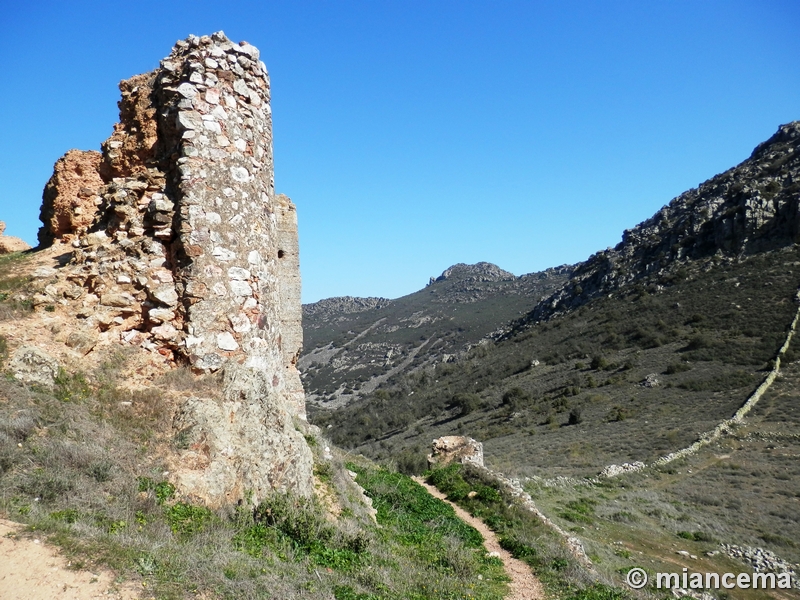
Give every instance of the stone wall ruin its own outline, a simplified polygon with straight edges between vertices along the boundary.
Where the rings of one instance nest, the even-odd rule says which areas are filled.
[[[72,150],[59,160],[44,193],[40,245],[65,244],[72,248],[71,262],[57,273],[57,281],[35,299],[35,304],[70,303],[86,328],[99,330],[105,338],[141,347],[205,372],[224,369],[226,386],[223,399],[192,398],[179,411],[174,424],[188,442],[175,476],[186,492],[212,504],[241,499],[247,493],[257,500],[273,489],[289,489],[302,494],[311,494],[311,453],[291,420],[305,417],[305,401],[296,363],[302,344],[299,264],[296,211],[290,199],[274,191],[269,77],[257,49],[246,42],[232,43],[222,32],[179,41],[156,70],[121,82],[120,121],[100,153]]]

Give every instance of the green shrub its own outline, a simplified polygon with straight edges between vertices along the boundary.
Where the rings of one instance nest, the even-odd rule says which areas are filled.
[[[137,478],[139,492],[153,492],[158,504],[162,504],[173,498],[176,490],[175,486],[167,481],[163,481],[156,483],[152,478],[142,476]]]
[[[313,470],[314,475],[322,482],[330,482],[331,480],[333,471],[330,462],[324,461],[315,464]]]
[[[85,376],[81,373],[70,374],[60,367],[55,379],[55,386],[54,395],[61,400],[66,402],[86,400],[91,395],[91,390]]]
[[[190,535],[201,531],[206,525],[215,520],[215,515],[208,509],[204,507],[196,506],[181,502],[179,502],[174,505],[166,509],[166,515],[167,521],[173,533],[184,535]]]
[[[291,540],[295,545],[308,552],[316,541],[325,542],[332,538],[334,531],[321,515],[321,510],[315,505],[313,501],[302,497],[295,497],[288,494],[280,494],[276,493],[261,503],[254,511],[254,519],[256,523],[272,527]]]
[[[639,520],[637,516],[627,511],[619,511],[610,515],[609,517],[612,521],[633,523]]]
[[[64,522],[70,524],[75,523],[79,518],[79,514],[77,510],[70,509],[61,510],[50,513],[50,517],[55,520]]]
[[[92,464],[88,469],[88,474],[96,481],[101,483],[109,481],[111,479],[111,475],[113,464],[107,461],[100,461]]]
[[[455,463],[443,468],[435,469],[428,474],[428,481],[435,486],[446,495],[451,500],[455,502],[465,499],[473,488],[462,478],[460,472],[463,466]]]
[[[34,498],[38,498],[42,502],[49,503],[64,495],[73,489],[75,483],[66,477],[46,472],[41,469],[36,469],[32,475],[20,485],[20,491]]]
[[[703,542],[716,542],[715,538],[709,534],[701,531],[694,532],[684,531],[680,531],[677,535],[681,538],[694,541]]]
[[[706,348],[711,348],[714,344],[710,337],[704,334],[697,334],[690,339],[684,350],[689,351],[698,350]]]
[[[453,396],[451,403],[454,407],[460,408],[460,415],[463,416],[470,414],[480,406],[480,398],[477,394],[471,393],[458,393]]]
[[[590,587],[581,590],[567,597],[566,600],[625,600],[631,597],[623,591],[601,584],[595,584]]]
[[[383,597],[365,593],[356,593],[351,586],[344,586],[340,585],[334,587],[334,596],[335,600],[382,600]]]
[[[726,391],[751,386],[755,384],[756,378],[754,374],[746,372],[742,370],[737,370],[733,372],[714,376],[708,379],[694,379],[683,382],[678,387],[691,391]]]
[[[396,462],[398,471],[405,475],[418,475],[423,473],[427,470],[428,465],[425,451],[420,446],[416,446],[403,450],[397,455]]]
[[[513,410],[517,410],[522,407],[523,403],[527,402],[531,398],[525,391],[518,387],[512,387],[503,394],[502,399],[502,403]]]
[[[571,410],[568,420],[568,425],[575,425],[579,424],[583,421],[581,408],[576,407]]]
[[[500,538],[500,543],[501,547],[511,553],[516,558],[523,560],[535,558],[537,557],[537,552],[535,548],[523,543],[512,537],[507,537],[505,536]]]
[[[606,418],[607,422],[618,422],[623,421],[628,418],[630,414],[629,410],[619,405],[614,405],[610,410]]]
[[[597,355],[591,359],[590,368],[594,370],[601,370],[606,369],[609,363],[603,356]]]

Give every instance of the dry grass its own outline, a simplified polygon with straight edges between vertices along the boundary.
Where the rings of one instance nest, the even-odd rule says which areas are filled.
[[[164,377],[149,389],[132,389],[120,378],[125,369],[122,355],[88,375],[62,373],[53,391],[26,387],[7,377],[0,378],[0,512],[47,535],[63,548],[75,565],[104,564],[113,568],[123,577],[137,580],[160,600],[195,597],[243,599],[290,598],[384,598],[473,597],[499,600],[506,587],[501,568],[478,551],[463,536],[440,532],[437,525],[418,522],[421,539],[405,539],[404,524],[388,520],[379,527],[373,523],[359,491],[344,465],[347,460],[372,482],[379,472],[369,462],[337,453],[331,460],[322,457],[329,443],[310,428],[305,433],[315,454],[317,478],[337,508],[335,520],[316,502],[276,495],[258,507],[230,507],[214,512],[188,503],[166,482],[160,449],[170,441],[167,397],[188,392],[214,392],[214,378],[196,378],[184,372]],[[385,495],[395,502],[415,503],[397,495],[395,485],[407,485],[408,479],[400,479],[392,484],[373,484],[370,493],[378,504]],[[438,591],[431,597],[424,591],[433,581]]]

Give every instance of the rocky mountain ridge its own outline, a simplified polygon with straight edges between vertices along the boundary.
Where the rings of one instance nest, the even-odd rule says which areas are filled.
[[[781,126],[773,136],[756,147],[748,159],[675,198],[652,217],[623,233],[622,240],[615,248],[599,252],[577,265],[568,283],[535,307],[517,326],[543,320],[583,305],[593,298],[615,292],[635,282],[668,285],[688,262],[706,259],[731,260],[754,253],[791,245],[800,240],[800,120]]]
[[[356,313],[383,307],[392,302],[389,299],[380,297],[361,297],[344,296],[340,297],[333,297],[321,300],[314,303],[306,304],[302,307],[304,319],[314,316],[327,316],[334,317],[339,314],[347,314]]]

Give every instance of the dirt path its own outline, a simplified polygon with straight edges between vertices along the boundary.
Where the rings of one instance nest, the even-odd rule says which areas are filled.
[[[472,516],[460,507],[446,499],[446,496],[433,486],[428,484],[420,478],[415,477],[414,480],[425,488],[431,495],[448,503],[454,508],[457,516],[480,532],[484,539],[484,545],[487,551],[496,555],[502,560],[506,572],[511,579],[509,586],[510,593],[506,600],[543,600],[545,596],[541,582],[535,577],[527,564],[515,558],[507,551],[501,547],[497,535],[479,519]]]
[[[69,569],[67,561],[53,548],[46,545],[39,539],[31,539],[16,535],[22,527],[18,524],[0,518],[0,599],[7,600],[112,600],[132,600],[140,597],[138,588],[132,583],[114,584],[114,574],[107,571],[78,571]]]

